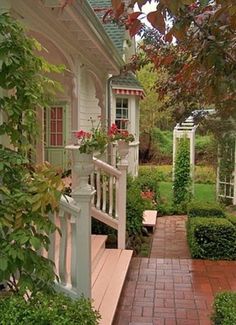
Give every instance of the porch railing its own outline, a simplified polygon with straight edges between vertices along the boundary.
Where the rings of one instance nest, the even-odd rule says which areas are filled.
[[[118,231],[118,248],[125,249],[126,218],[126,176],[127,164],[121,163],[118,166],[119,169],[115,168],[108,164],[98,159],[94,158],[95,170],[91,177],[91,185],[95,187],[96,193],[92,201],[91,213],[93,217]]]
[[[91,216],[114,228],[118,231],[118,248],[125,248],[126,220],[126,180],[128,163],[126,159],[126,155],[122,156],[117,169],[100,160],[91,157],[87,162],[83,161],[84,167],[79,160],[78,147],[74,146],[67,147],[72,151],[72,197],[65,196],[61,198],[59,213],[55,214],[51,217],[54,222],[61,230],[61,236],[57,233],[51,234],[51,241],[48,256],[54,263],[59,280],[56,285],[59,290],[64,292],[75,298],[83,294],[91,299]],[[90,165],[95,165],[95,170],[91,175]]]
[[[83,210],[82,207],[78,206],[73,198],[66,196],[61,198],[60,207],[59,212],[54,214],[50,218],[59,228],[61,232],[61,236],[57,231],[50,236],[50,247],[48,253],[48,258],[52,260],[55,264],[55,271],[58,276],[59,280],[56,284],[58,290],[68,294],[72,297],[75,298],[79,297],[82,293],[89,297],[91,294],[90,282],[91,284],[91,274],[89,271],[91,262],[90,247],[90,236],[85,236],[87,224],[87,215],[83,214]]]

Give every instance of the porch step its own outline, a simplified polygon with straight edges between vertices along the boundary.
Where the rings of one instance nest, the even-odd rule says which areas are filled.
[[[105,243],[107,239],[107,236],[105,235],[92,235],[91,238],[91,253],[92,269],[92,273],[93,271],[97,265],[98,261],[99,263],[100,258],[104,252],[105,248]]]
[[[125,279],[128,269],[132,254],[132,250],[110,249],[105,249],[97,264],[92,273],[92,296],[94,308],[100,312],[102,318],[100,321],[99,325],[111,325],[113,320],[118,303],[121,292]]]

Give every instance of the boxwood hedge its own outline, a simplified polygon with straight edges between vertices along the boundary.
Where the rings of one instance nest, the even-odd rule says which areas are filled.
[[[191,217],[221,217],[219,218],[225,217],[225,214],[221,206],[217,203],[205,203],[199,202],[193,201],[195,202],[191,202],[188,206],[188,216]]]
[[[212,319],[215,325],[231,325],[236,324],[236,293],[234,292],[224,292],[217,294],[214,301],[214,310]]]
[[[236,228],[231,222],[226,219],[222,218],[201,218],[197,217],[195,218],[188,218],[187,227],[187,231],[188,241],[190,249],[191,254],[193,258],[214,259],[236,260]]]
[[[227,215],[227,219],[235,226],[236,226],[236,216],[234,215]]]

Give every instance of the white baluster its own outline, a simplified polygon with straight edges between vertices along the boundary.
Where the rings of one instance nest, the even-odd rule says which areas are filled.
[[[77,282],[78,282],[76,277],[77,275],[77,267],[76,263],[77,259],[77,255],[76,238],[76,216],[73,216],[72,214],[71,219],[71,258],[71,282],[72,288],[76,291],[77,286]]]
[[[95,177],[95,172],[93,172],[90,176],[90,183],[93,188],[95,187],[95,179],[94,181]],[[95,203],[95,197],[93,196],[91,203],[94,205]]]
[[[109,215],[111,215],[113,214],[113,178],[114,180],[113,176],[110,176],[109,179],[109,213],[108,211]]]
[[[60,246],[59,265],[59,273],[60,279],[62,284],[66,285],[67,281],[67,272],[66,268],[67,252],[67,223],[66,214],[63,212],[64,213],[60,214],[61,228],[62,238],[61,236]]]
[[[102,178],[102,201],[103,199],[102,206],[102,211],[105,212],[106,212],[106,203],[107,187],[107,179],[106,175],[103,175]]]
[[[99,210],[101,207],[101,183],[100,174],[100,170],[97,170],[96,177],[96,192],[97,190],[96,194],[97,194],[96,206]]]

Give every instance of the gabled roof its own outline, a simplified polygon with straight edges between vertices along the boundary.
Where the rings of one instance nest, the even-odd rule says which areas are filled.
[[[112,7],[111,0],[86,0],[88,1],[100,20],[107,34],[110,38],[114,44],[120,54],[122,55],[124,54],[125,26],[119,26],[115,23],[111,23],[103,24],[102,19],[107,10]],[[143,89],[140,83],[132,72],[128,72],[112,78],[112,88],[114,93],[121,94],[126,94],[135,95],[143,97],[144,94]]]
[[[126,88],[139,89],[143,89],[140,83],[132,72],[127,72],[127,73],[119,75],[120,76],[114,76],[112,79],[112,87],[118,86],[122,87],[124,84]]]
[[[137,96],[141,98],[141,99],[144,98],[145,94],[141,85],[133,73],[129,72],[126,73],[119,76],[114,76],[112,79],[112,85],[111,83],[113,93],[117,95],[128,95]]]
[[[120,54],[123,55],[123,45],[125,37],[125,27],[123,26],[118,26],[117,24],[113,23],[106,23],[108,24],[103,24],[103,26],[107,34],[110,38],[114,44]],[[88,1],[94,10],[101,21],[107,9],[111,8],[111,0],[88,0]],[[101,11],[95,9],[105,9]]]

